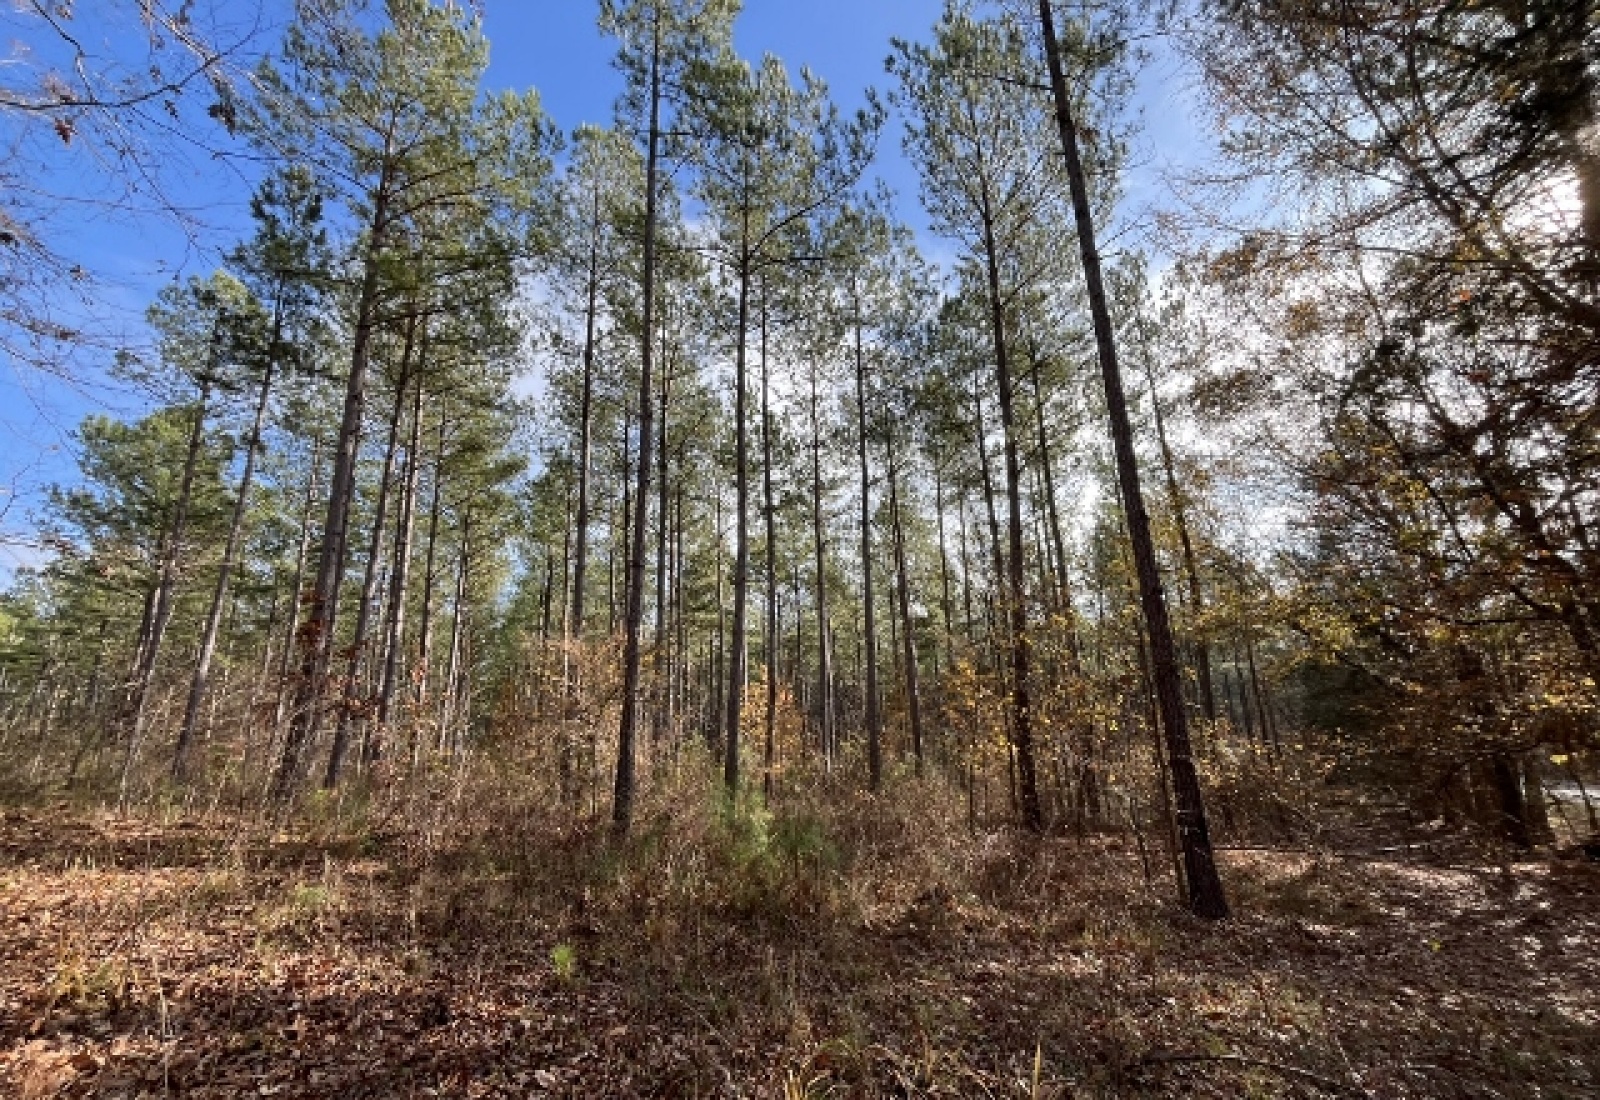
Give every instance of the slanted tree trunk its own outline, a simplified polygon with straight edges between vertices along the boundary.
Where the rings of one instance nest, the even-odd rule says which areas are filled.
[[[147,603],[149,624],[138,659],[129,709],[131,721],[120,783],[120,805],[126,810],[131,793],[132,774],[147,724],[151,689],[159,653],[173,610],[179,562],[187,529],[198,462],[204,443],[204,426],[209,413],[211,383],[209,378],[202,380],[172,520],[163,549],[157,581],[152,598]],[[213,335],[212,357],[215,362],[220,335]]]
[[[358,462],[372,341],[379,322],[382,258],[388,243],[394,164],[390,139],[386,139],[380,178],[375,192],[359,296],[343,413],[335,447],[334,467],[329,489],[327,511],[312,591],[307,601],[305,621],[298,632],[302,655],[293,709],[271,792],[272,801],[281,808],[290,801],[299,780],[303,755],[319,730],[323,697],[331,666],[340,590],[344,578],[348,528]]]
[[[408,325],[392,410],[390,414],[385,449],[354,632],[350,646],[336,729],[323,782],[324,789],[337,787],[361,695],[361,678],[377,597],[395,463],[410,376],[417,321],[414,315]]]
[[[1092,213],[1050,0],[1039,0],[1039,11],[1059,129],[1067,170],[1082,262],[1111,425],[1118,473],[1150,644],[1152,670],[1166,742],[1191,909],[1198,916],[1216,920],[1228,916],[1228,906],[1214,860],[1204,805],[1193,758],[1173,637],[1142,494],[1130,420],[1116,352],[1114,331],[1105,293]]]
[[[407,448],[407,464],[401,506],[401,513],[390,574],[390,587],[384,661],[374,728],[365,745],[363,756],[369,764],[381,758],[394,718],[394,709],[404,662],[407,600],[415,525],[415,517],[421,461],[421,438],[423,414],[423,379],[420,371],[413,397],[410,435]]]
[[[1162,405],[1156,387],[1153,368],[1147,355],[1145,366],[1157,436],[1170,504],[1179,537],[1181,554],[1188,591],[1191,621],[1190,642],[1193,651],[1202,713],[1209,723],[1216,720],[1216,708],[1209,645],[1202,622],[1205,612],[1205,602],[1188,517],[1186,502],[1177,478],[1173,453],[1169,444]]]
[[[184,779],[187,769],[187,756],[193,741],[208,683],[224,609],[247,515],[256,462],[274,377],[275,358],[269,357],[262,376],[250,431],[246,441],[244,462],[216,584],[202,633],[200,648],[190,686],[183,722],[173,756],[172,771],[175,778]],[[276,349],[281,335],[281,302],[275,309],[269,346]]]

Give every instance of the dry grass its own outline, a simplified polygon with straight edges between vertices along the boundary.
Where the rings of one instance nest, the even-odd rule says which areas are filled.
[[[1588,1097],[1600,1093],[1600,871],[1582,863],[1533,862],[1504,867],[1358,859],[1329,853],[1229,852],[1223,867],[1239,916],[1212,927],[1179,912],[1165,883],[1147,884],[1132,846],[1111,839],[1024,841],[1003,833],[967,834],[959,796],[905,779],[882,798],[800,780],[769,809],[728,810],[693,768],[658,780],[625,841],[557,806],[540,786],[504,767],[388,802],[315,803],[292,834],[230,820],[138,821],[78,810],[11,812],[0,826],[0,1093],[21,1096],[453,1096],[1067,1097],[1159,1096]]]

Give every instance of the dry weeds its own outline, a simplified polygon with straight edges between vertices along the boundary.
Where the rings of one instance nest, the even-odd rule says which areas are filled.
[[[1163,883],[1146,884],[1136,851],[1116,839],[1021,841],[1001,833],[967,836],[956,796],[908,782],[882,800],[839,790],[779,799],[774,812],[727,813],[690,781],[663,783],[625,843],[544,803],[504,776],[445,803],[436,799],[343,820],[326,808],[297,834],[276,834],[237,820],[138,821],[67,808],[9,812],[0,827],[0,1091],[12,1096],[371,1097],[408,1096],[1106,1097],[1121,1096],[1591,1097],[1600,1094],[1600,868],[1550,859],[1502,866],[1265,850],[1223,855],[1237,918],[1212,927],[1183,915]]]

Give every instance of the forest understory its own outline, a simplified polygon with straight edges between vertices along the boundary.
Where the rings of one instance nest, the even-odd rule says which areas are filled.
[[[1372,806],[1318,807],[1317,820],[1370,823],[1218,850],[1235,915],[1219,923],[1190,917],[1174,897],[1164,855],[1111,835],[1027,837],[1009,829],[969,831],[960,790],[907,778],[879,796],[823,783],[775,795],[772,808],[727,809],[696,767],[659,779],[628,837],[544,800],[502,766],[420,788],[308,803],[291,828],[216,809],[122,814],[67,801],[16,803],[0,826],[0,1093],[11,1096],[376,1097],[405,1096],[1584,1097],[1600,1091],[1600,868],[1571,848],[1518,856],[1441,827],[1380,826]]]

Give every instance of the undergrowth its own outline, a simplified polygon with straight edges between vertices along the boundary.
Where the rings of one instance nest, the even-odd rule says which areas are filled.
[[[1289,830],[1291,845],[1221,854],[1236,918],[1215,926],[1188,917],[1160,859],[1117,834],[1029,837],[1007,828],[972,828],[955,784],[903,775],[875,794],[840,776],[787,772],[772,797],[727,798],[706,762],[692,756],[653,769],[626,834],[510,759],[431,768],[416,783],[368,782],[306,800],[291,821],[166,807],[145,817],[38,804],[3,818],[11,860],[0,882],[0,904],[20,932],[0,933],[6,973],[37,976],[35,988],[13,994],[12,1061],[39,1079],[99,1082],[123,1061],[158,1059],[163,1087],[225,1097],[266,1082],[290,1095],[385,1095],[429,1088],[446,1095],[1065,1096],[1480,1095],[1585,1095],[1599,1020],[1583,1002],[1594,955],[1595,875],[1576,863],[1454,867],[1415,859],[1361,862]],[[1250,792],[1273,781],[1270,760],[1241,761],[1230,787],[1236,837],[1270,837],[1275,809]],[[1295,778],[1279,773],[1276,801],[1291,800]],[[65,918],[70,938],[31,933]],[[353,1083],[390,1064],[380,1086]]]

